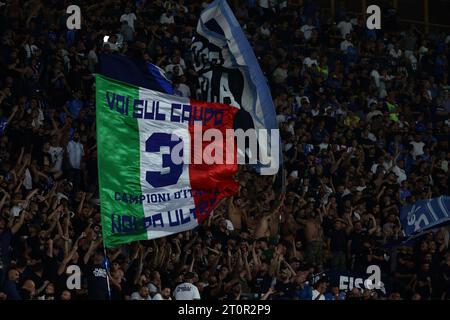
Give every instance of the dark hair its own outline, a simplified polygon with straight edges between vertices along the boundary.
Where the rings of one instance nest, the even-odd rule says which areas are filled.
[[[192,272],[188,272],[184,275],[184,279],[187,280],[192,280],[195,276],[196,275]]]
[[[33,272],[38,272],[43,271],[43,266],[41,262],[37,262],[39,263],[34,264],[31,268]]]

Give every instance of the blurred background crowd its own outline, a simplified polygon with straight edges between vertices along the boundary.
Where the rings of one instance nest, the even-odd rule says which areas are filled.
[[[348,13],[342,8],[333,15],[327,13],[313,0],[300,1],[303,5],[295,5],[288,1],[235,1],[230,4],[249,40],[270,85],[282,138],[287,192],[283,197],[273,187],[273,177],[260,177],[243,166],[236,177],[241,185],[239,193],[222,203],[202,227],[170,237],[104,250],[102,244],[98,192],[96,143],[94,74],[100,53],[118,53],[152,62],[164,70],[171,81],[177,95],[198,98],[198,79],[193,67],[190,45],[201,11],[208,3],[199,1],[113,1],[10,0],[0,4],[0,300],[136,299],[141,300],[195,299],[285,299],[294,300],[393,299],[450,299],[450,257],[448,228],[441,228],[407,243],[399,218],[400,207],[404,204],[448,194],[449,77],[450,35],[438,30],[425,32],[414,26],[401,27],[393,14],[383,19],[382,30],[368,30],[363,19]],[[331,273],[360,274],[373,264],[380,267],[387,291],[352,288],[342,290],[329,278]],[[83,12],[81,30],[68,30],[66,8],[77,3]],[[81,289],[69,289],[66,283],[73,271],[72,264],[82,271]]]

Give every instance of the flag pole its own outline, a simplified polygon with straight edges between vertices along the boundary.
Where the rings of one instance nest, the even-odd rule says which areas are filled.
[[[106,246],[103,246],[104,253],[105,257],[105,266],[107,273],[106,279],[107,283],[107,287],[108,291],[109,300],[112,300],[111,288],[110,284],[109,275],[110,274],[109,269],[108,257],[107,255]]]

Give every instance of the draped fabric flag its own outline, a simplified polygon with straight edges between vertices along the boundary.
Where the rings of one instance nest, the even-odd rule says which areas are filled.
[[[326,275],[332,287],[338,287],[340,291],[350,292],[353,288],[364,289],[375,289],[384,295],[390,294],[391,289],[388,280],[382,274],[380,281],[376,287],[374,281],[371,277],[371,274],[364,273],[358,272],[345,272],[331,271],[326,273]]]
[[[418,201],[413,204],[406,205],[401,208],[400,219],[404,230],[407,236],[419,235],[421,233],[428,230],[450,222],[450,196],[442,196],[440,197]]]
[[[141,60],[135,59],[119,54],[114,53],[112,54],[100,54],[99,61],[98,69],[99,73],[107,77],[114,79],[137,86],[170,94],[173,94],[173,88],[170,82],[166,78],[163,70],[151,63]]]
[[[200,137],[207,129],[215,128],[225,136],[225,130],[233,128],[234,118],[237,108],[228,105],[216,103],[206,103],[170,95],[123,83],[100,75],[96,75],[96,103],[99,179],[103,236],[105,245],[109,247],[133,241],[158,238],[194,228],[204,220],[224,197],[233,195],[238,189],[238,184],[231,178],[237,171],[236,160],[231,164],[208,164],[206,150],[211,143]],[[222,145],[224,158],[231,155],[235,160],[236,152],[235,146],[225,145],[225,140]],[[199,122],[201,124],[199,145],[194,129]],[[173,154],[178,154],[183,161],[174,161]],[[205,158],[200,163],[193,158],[201,155]]]
[[[197,33],[194,38],[191,46],[194,62],[194,68],[199,76],[201,99],[208,101],[226,103],[245,110],[251,116],[238,125],[244,128],[253,127],[257,129],[278,129],[275,110],[268,85],[253,51],[231,9],[225,0],[216,0],[211,3],[201,14],[197,27]],[[259,162],[257,169],[266,168],[265,173],[261,170],[261,174],[277,174],[281,160],[279,147],[277,151],[269,156],[272,165],[270,170]],[[267,143],[259,143],[259,147],[263,153],[269,155],[270,145],[270,137]]]

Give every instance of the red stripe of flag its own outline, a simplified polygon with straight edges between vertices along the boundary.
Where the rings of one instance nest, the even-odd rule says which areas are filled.
[[[192,117],[189,126],[189,130],[191,138],[191,162],[189,166],[189,174],[192,191],[196,208],[196,215],[199,224],[208,217],[211,212],[223,198],[230,197],[238,191],[239,185],[232,177],[237,173],[238,167],[236,159],[237,157],[235,145],[229,146],[226,145],[226,129],[233,129],[234,118],[238,109],[229,105],[217,103],[207,103],[191,99],[190,103],[192,107]],[[203,158],[202,164],[194,164],[194,157],[200,157],[200,148],[196,149],[194,145],[194,120],[200,118],[204,120],[206,108],[209,112],[206,116],[210,117],[211,111],[223,111],[223,117],[220,124],[215,124],[213,120],[208,121],[202,121],[202,136],[206,129],[214,128],[221,131],[223,139],[223,164],[206,164]],[[225,164],[226,155],[231,151],[233,154],[233,164]],[[203,142],[201,150],[202,157],[204,149],[212,142]]]

